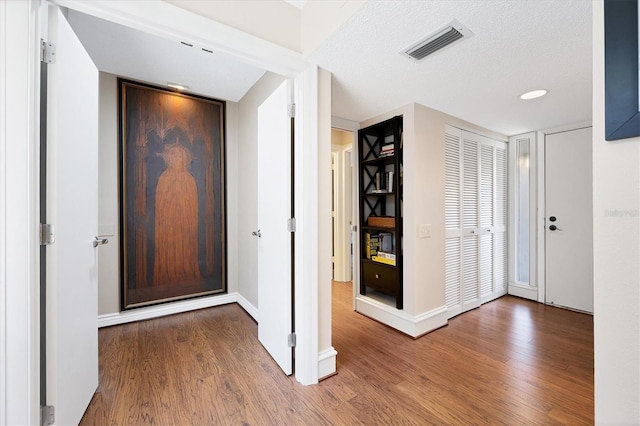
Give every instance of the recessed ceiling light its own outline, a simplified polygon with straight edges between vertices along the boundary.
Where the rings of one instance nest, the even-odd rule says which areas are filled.
[[[535,90],[527,92],[521,95],[520,98],[524,100],[528,100],[538,98],[543,96],[547,94],[549,90],[540,89],[539,90]]]
[[[189,86],[179,84],[175,83],[168,83],[167,86],[173,88],[177,90],[188,90],[189,88]]]

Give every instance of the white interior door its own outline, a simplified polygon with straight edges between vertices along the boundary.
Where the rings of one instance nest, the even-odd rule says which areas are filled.
[[[48,41],[56,45],[55,62],[48,65],[47,96],[47,221],[55,226],[55,243],[47,247],[46,260],[46,380],[47,404],[55,407],[55,424],[78,424],[98,385],[97,292],[97,249],[92,244],[98,230],[98,71],[63,15],[57,8],[51,7],[48,11]]]
[[[592,206],[592,128],[584,128],[576,130],[549,135],[545,137],[546,197],[546,302],[552,304],[593,313]]]
[[[287,113],[289,98],[288,81],[284,81],[258,109],[258,224],[259,228],[258,249],[258,339],[288,376],[293,372],[293,356],[292,349],[288,344],[288,336],[292,331],[291,244],[292,236],[287,227],[287,221],[291,216],[291,120]]]

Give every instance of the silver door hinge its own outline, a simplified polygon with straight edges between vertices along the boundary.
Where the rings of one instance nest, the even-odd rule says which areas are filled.
[[[294,218],[289,218],[287,221],[287,231],[290,232],[296,232],[296,219]]]
[[[289,118],[290,117],[295,117],[295,112],[296,108],[295,107],[295,103],[290,103],[292,104],[288,104],[287,109]]]
[[[52,245],[55,241],[55,227],[51,224],[40,224],[40,245]]]
[[[292,348],[296,346],[296,337],[295,333],[292,333],[288,335],[288,347],[292,347]]]
[[[41,425],[44,426],[49,426],[54,424],[55,422],[55,410],[54,406],[48,405],[44,406],[41,406]]]
[[[41,61],[48,64],[55,63],[56,47],[54,44],[45,41],[41,39],[41,52],[40,57]]]

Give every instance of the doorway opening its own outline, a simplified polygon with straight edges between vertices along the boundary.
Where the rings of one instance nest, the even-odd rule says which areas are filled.
[[[331,157],[332,201],[331,217],[332,223],[332,281],[352,285],[353,281],[353,262],[354,246],[353,231],[355,204],[353,196],[354,192],[354,182],[352,161],[355,131],[332,128],[331,137]]]

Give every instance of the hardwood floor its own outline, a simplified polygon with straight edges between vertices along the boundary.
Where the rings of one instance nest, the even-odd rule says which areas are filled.
[[[247,425],[450,424],[593,424],[593,317],[507,296],[452,319],[447,326],[415,340],[352,311],[351,283],[333,283],[333,342],[338,354],[338,374],[314,386],[303,386],[283,374],[257,341],[257,325],[239,306],[234,304],[100,330],[100,386],[80,424],[159,424],[176,425],[199,424]]]

